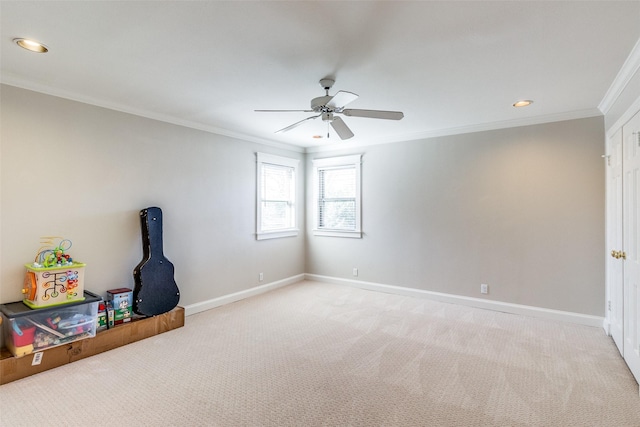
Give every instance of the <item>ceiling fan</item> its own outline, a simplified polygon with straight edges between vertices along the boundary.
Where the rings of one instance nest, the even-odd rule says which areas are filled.
[[[323,122],[329,123],[334,130],[343,141],[354,136],[353,133],[342,119],[335,114],[341,114],[346,116],[359,117],[393,120],[401,120],[404,116],[402,112],[392,111],[353,109],[346,109],[345,106],[358,98],[358,95],[347,91],[339,91],[333,96],[329,96],[329,91],[335,82],[333,79],[327,78],[318,81],[325,91],[325,96],[317,97],[311,100],[311,109],[305,110],[254,110],[257,112],[301,112],[316,113],[316,115],[311,116],[286,127],[275,132],[278,133],[286,132],[299,126],[308,121],[321,117]]]

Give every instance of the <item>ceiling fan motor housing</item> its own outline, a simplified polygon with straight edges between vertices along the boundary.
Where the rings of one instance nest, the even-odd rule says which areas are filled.
[[[326,112],[322,113],[322,120],[325,122],[329,122],[333,121],[333,113],[331,112]]]
[[[334,97],[330,96],[320,96],[322,97],[318,97],[311,100],[311,108],[312,110],[317,112],[326,111],[326,104]]]

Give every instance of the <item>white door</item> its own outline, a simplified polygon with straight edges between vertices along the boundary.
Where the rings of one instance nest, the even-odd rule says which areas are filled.
[[[607,173],[607,248],[608,252],[607,261],[608,305],[609,331],[621,354],[624,355],[623,344],[623,305],[624,301],[623,278],[623,261],[618,254],[623,249],[623,234],[622,223],[623,213],[622,150],[623,140],[622,129],[619,129],[608,142]]]
[[[624,322],[623,331],[624,335],[623,354],[626,362],[638,382],[640,382],[640,298],[639,292],[640,272],[639,234],[640,228],[640,113],[637,113],[632,119],[623,126],[623,207],[623,261],[624,305],[623,310]]]

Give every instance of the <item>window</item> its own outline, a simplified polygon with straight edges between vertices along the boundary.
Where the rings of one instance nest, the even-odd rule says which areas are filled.
[[[324,159],[317,159],[313,161],[314,171],[314,192],[315,216],[314,235],[326,236],[361,238],[361,189],[361,154],[341,157]]]
[[[257,228],[256,235],[258,240],[285,237],[297,236],[295,200],[297,171],[299,160],[261,153],[257,153]]]

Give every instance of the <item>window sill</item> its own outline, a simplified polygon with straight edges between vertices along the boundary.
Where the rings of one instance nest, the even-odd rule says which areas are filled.
[[[298,236],[299,230],[297,229],[286,229],[288,230],[265,231],[256,233],[256,240],[260,240],[272,239],[277,238],[294,237]]]
[[[313,230],[313,234],[316,236],[337,237],[350,238],[362,238],[362,231],[355,231],[333,230]]]

